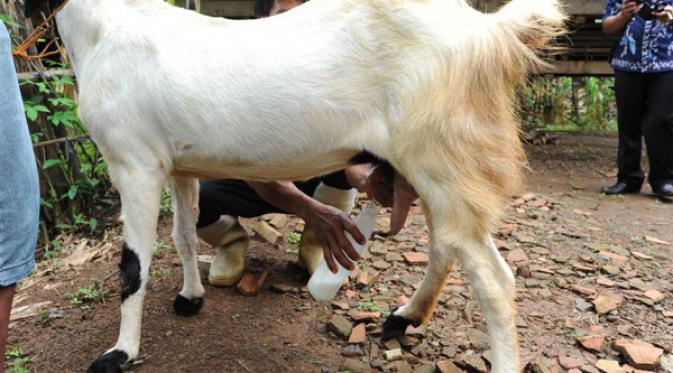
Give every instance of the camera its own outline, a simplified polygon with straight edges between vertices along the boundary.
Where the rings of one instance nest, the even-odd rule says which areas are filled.
[[[638,15],[642,18],[647,21],[655,19],[655,16],[651,13],[656,12],[660,12],[664,10],[665,6],[665,4],[658,4],[653,7],[653,8],[648,5],[645,1],[646,0],[635,0],[636,4],[643,5],[642,9],[639,11]]]

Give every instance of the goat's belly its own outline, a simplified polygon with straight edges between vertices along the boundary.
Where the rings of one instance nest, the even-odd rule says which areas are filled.
[[[303,180],[322,175],[346,168],[358,152],[354,150],[335,150],[321,155],[298,159],[292,161],[280,163],[266,162],[252,162],[210,159],[206,160],[200,160],[178,161],[174,163],[172,174],[176,176],[201,178],[206,179],[222,179],[226,178],[258,181]]]

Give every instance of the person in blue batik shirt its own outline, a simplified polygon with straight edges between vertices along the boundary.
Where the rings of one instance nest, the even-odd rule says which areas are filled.
[[[648,180],[655,194],[663,196],[673,196],[673,0],[608,0],[603,19],[603,31],[608,34],[623,34],[613,53],[611,64],[615,71],[615,93],[617,102],[619,139],[618,154],[618,179],[616,184],[602,189],[604,193],[610,195],[640,192],[645,177],[641,165],[642,136],[645,140],[650,166]]]

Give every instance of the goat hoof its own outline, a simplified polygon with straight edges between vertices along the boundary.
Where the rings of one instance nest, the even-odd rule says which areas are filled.
[[[204,302],[203,298],[201,297],[190,300],[183,296],[178,294],[175,299],[173,306],[175,313],[180,316],[187,317],[193,316],[199,313],[203,306]]]
[[[421,325],[420,321],[409,319],[405,317],[394,314],[398,309],[396,308],[388,317],[383,325],[384,332],[383,330],[382,340],[387,340],[395,338],[404,336],[407,328],[410,324],[416,327]]]
[[[123,373],[122,366],[128,359],[128,355],[124,352],[120,350],[115,350],[110,352],[103,354],[96,359],[87,370],[87,373]]]

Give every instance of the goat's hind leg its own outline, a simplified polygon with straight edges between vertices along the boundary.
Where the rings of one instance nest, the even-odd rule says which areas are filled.
[[[424,278],[420,286],[414,293],[412,297],[408,303],[396,309],[386,320],[383,326],[384,330],[383,339],[388,339],[403,336],[408,326],[411,325],[418,326],[428,320],[436,304],[438,296],[444,286],[449,273],[456,259],[455,253],[452,247],[444,245],[436,238],[436,229],[433,227],[430,213],[428,209],[424,208],[428,227],[429,227],[431,240],[430,245],[429,260]]]
[[[462,242],[458,250],[458,256],[464,268],[469,275],[481,309],[486,319],[492,351],[492,372],[499,373],[513,373],[519,371],[519,352],[518,339],[515,321],[516,317],[515,292],[515,281],[512,271],[499,253],[492,239],[488,234],[480,238],[469,239]]]
[[[122,372],[121,365],[137,357],[139,351],[143,304],[152,256],[152,248],[156,239],[156,231],[160,205],[160,199],[164,178],[160,173],[137,166],[127,168],[111,167],[110,172],[121,195],[124,240],[120,270],[121,298],[121,322],[118,340],[114,347],[97,358],[88,369],[86,373],[101,373]]]
[[[198,216],[198,201],[199,185],[197,180],[192,178],[175,178],[171,185],[173,198],[174,218],[173,239],[183,265],[183,288],[176,297],[173,307],[176,314],[183,316],[192,316],[198,313],[203,305],[203,295],[205,291],[202,285],[198,268],[196,251],[197,245],[196,223]]]

